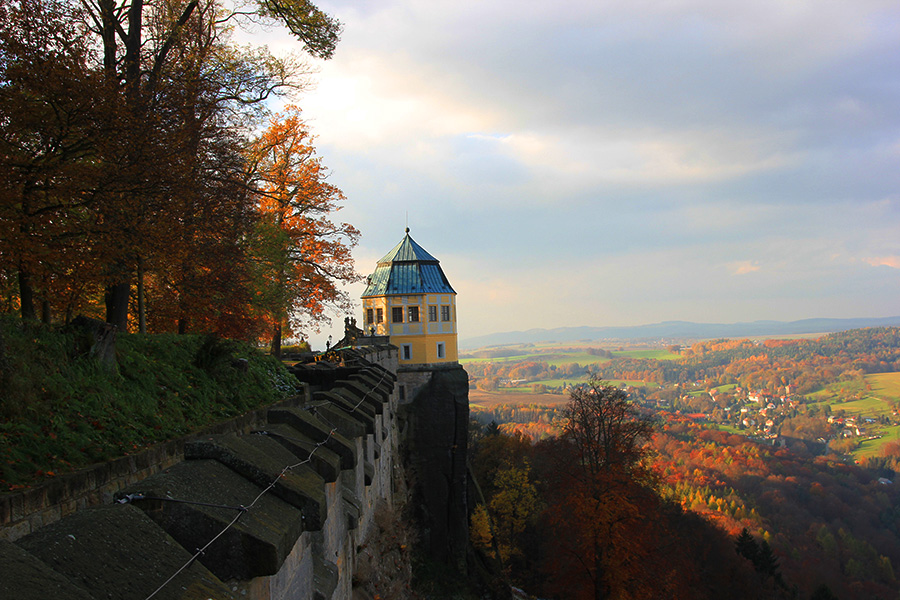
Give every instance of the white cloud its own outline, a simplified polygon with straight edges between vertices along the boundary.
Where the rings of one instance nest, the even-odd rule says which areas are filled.
[[[374,2],[336,0],[319,4],[347,24],[335,59],[322,64],[316,91],[299,99],[335,181],[348,195],[346,218],[362,229],[367,258],[358,262],[364,273],[400,239],[407,211],[415,238],[438,257],[460,295],[461,330],[470,336],[505,329],[585,324],[636,324],[666,319],[719,320],[896,313],[886,298],[897,298],[900,215],[898,80],[900,8],[891,1],[815,2],[691,0],[573,1],[557,4],[527,0],[393,0]]]

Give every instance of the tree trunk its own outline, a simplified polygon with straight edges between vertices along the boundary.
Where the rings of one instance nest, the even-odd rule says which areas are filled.
[[[23,319],[35,319],[36,317],[34,302],[33,288],[30,273],[20,264],[18,274],[18,278],[20,299],[21,315]]]
[[[48,325],[51,323],[51,308],[49,300],[43,299],[41,303],[42,311],[42,322]]]
[[[146,334],[146,313],[144,289],[144,277],[143,258],[138,256],[137,269],[137,304],[139,327],[139,333]]]
[[[130,283],[125,282],[111,285],[107,287],[105,296],[106,310],[106,322],[116,326],[120,332],[127,332],[128,303],[130,292]]]
[[[280,360],[281,358],[281,352],[282,330],[281,323],[279,322],[275,324],[273,332],[273,336],[271,344],[271,352],[273,356]]]

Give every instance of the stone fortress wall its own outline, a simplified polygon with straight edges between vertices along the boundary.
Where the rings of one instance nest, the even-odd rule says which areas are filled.
[[[158,447],[139,457],[129,457],[68,478],[60,477],[49,486],[5,497],[0,508],[0,597],[26,599],[175,598],[336,600],[350,598],[357,549],[364,544],[379,506],[391,506],[398,486],[395,475],[400,458],[401,429],[425,417],[406,417],[400,404],[396,347],[381,346],[342,351],[341,365],[317,363],[295,369],[304,392],[289,402],[251,413],[220,428]],[[464,504],[429,508],[428,513],[450,509],[465,529],[465,488],[450,490]],[[457,395],[462,392],[467,422],[467,393],[459,367],[451,376]],[[453,480],[465,453],[464,442],[450,471]],[[459,532],[452,532],[452,554],[459,557]],[[419,426],[418,445],[434,438]],[[449,410],[461,421],[461,399]],[[458,425],[451,426],[450,437],[459,437]]]

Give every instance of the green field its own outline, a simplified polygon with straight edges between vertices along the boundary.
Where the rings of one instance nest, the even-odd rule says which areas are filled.
[[[635,350],[617,351],[613,352],[614,356],[619,357],[642,358],[646,359],[667,360],[677,360],[681,358],[681,355],[676,353],[672,353],[665,349],[650,349],[648,350]]]
[[[579,377],[572,377],[556,379],[532,381],[525,383],[522,387],[512,388],[500,388],[504,390],[515,391],[520,391],[524,390],[531,391],[531,387],[536,384],[542,384],[549,388],[556,388],[561,387],[565,384],[571,385],[589,382],[589,376],[581,376]],[[656,389],[661,386],[655,383],[650,383],[641,381],[625,380],[602,380],[602,383],[606,385],[620,386],[623,384],[638,387],[646,387],[652,389]]]
[[[494,358],[488,357],[466,358],[462,358],[458,361],[463,365],[469,363],[496,362],[518,362],[528,360],[545,360],[542,357],[542,353],[530,351],[510,356],[498,357]]]
[[[900,439],[900,426],[893,426],[891,427],[882,427],[880,432],[882,436],[880,439],[866,440],[861,443],[859,448],[852,453],[852,456],[857,459],[864,457],[880,455],[882,447],[889,442]]]
[[[866,384],[871,386],[870,393],[875,396],[887,401],[900,402],[900,373],[884,373],[880,374],[869,375],[865,377]]]
[[[605,362],[609,359],[584,352],[576,352],[563,354],[556,352],[545,356],[542,360],[546,361],[549,365],[553,365],[559,367],[567,364],[576,363],[583,365],[592,363]]]
[[[708,429],[718,430],[727,432],[733,434],[746,436],[747,432],[738,428],[735,426],[723,424],[715,423],[710,424],[705,424],[704,427]]]
[[[864,417],[876,417],[885,414],[890,414],[892,409],[890,403],[875,397],[867,396],[857,400],[852,400],[845,402],[836,402],[830,403],[832,411],[843,410],[847,416],[854,415]]]
[[[900,402],[900,373],[885,373],[865,376],[864,380],[854,380],[832,384],[808,396],[815,401],[829,405],[833,413],[841,409],[847,416],[875,417],[892,412],[894,403]]]

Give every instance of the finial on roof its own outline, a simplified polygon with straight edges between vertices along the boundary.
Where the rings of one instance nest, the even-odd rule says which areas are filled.
[[[411,229],[407,226],[405,229],[405,232],[408,234],[410,230]]]

